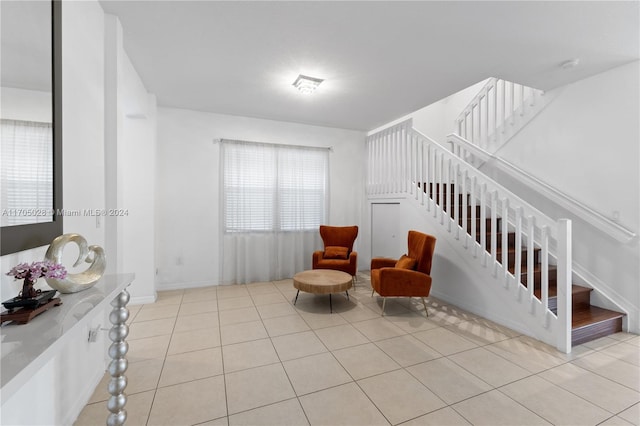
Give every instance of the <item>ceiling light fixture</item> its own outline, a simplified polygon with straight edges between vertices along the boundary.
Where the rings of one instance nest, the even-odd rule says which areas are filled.
[[[317,88],[324,80],[322,79],[307,76],[300,74],[297,78],[292,85],[298,89],[302,94],[310,94],[314,92]]]

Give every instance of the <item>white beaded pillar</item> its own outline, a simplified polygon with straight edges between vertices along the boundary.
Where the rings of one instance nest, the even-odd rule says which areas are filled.
[[[109,333],[109,337],[113,343],[109,346],[109,355],[112,360],[109,365],[109,371],[111,378],[108,387],[108,391],[111,396],[108,401],[107,406],[110,413],[107,419],[107,426],[117,426],[124,425],[127,417],[125,407],[127,400],[126,394],[124,392],[127,385],[127,380],[125,375],[128,365],[126,354],[128,351],[128,344],[125,340],[129,331],[128,326],[126,322],[129,316],[129,312],[126,306],[129,301],[130,297],[129,293],[124,289],[119,295],[115,297],[111,303],[113,309],[110,314],[109,319],[113,325]]]

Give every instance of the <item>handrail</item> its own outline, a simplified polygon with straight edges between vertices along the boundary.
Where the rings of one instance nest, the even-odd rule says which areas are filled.
[[[546,197],[606,234],[620,242],[627,243],[633,240],[638,235],[615,222],[600,213],[581,203],[565,193],[553,187],[518,167],[470,142],[456,134],[449,134],[446,141],[452,144],[451,150],[456,155],[464,159],[467,154],[471,154],[474,158],[478,158],[485,162],[489,160],[495,161],[511,175]]]
[[[540,305],[540,309],[534,309],[530,306],[524,307],[523,314],[533,317],[547,331],[547,341],[566,353],[571,351],[571,311],[564,308],[571,295],[571,221],[566,219],[556,222],[525,201],[443,146],[412,128],[410,119],[367,136],[368,165],[367,192],[370,196],[388,196],[392,194],[406,194],[414,198],[486,268],[491,270],[494,276],[505,281],[507,289],[515,284],[518,294],[526,293],[530,303]],[[558,270],[557,285],[558,307],[564,307],[555,313],[549,307],[549,258],[554,247]],[[542,288],[540,297],[534,293],[535,269],[540,269],[541,277],[535,286]],[[515,239],[513,250],[509,244],[510,233]],[[534,257],[534,250],[542,255],[542,262]],[[503,250],[498,247],[511,248]]]

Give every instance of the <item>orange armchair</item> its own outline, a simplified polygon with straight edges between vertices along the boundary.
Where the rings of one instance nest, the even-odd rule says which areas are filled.
[[[358,226],[350,226],[340,227],[321,225],[319,231],[324,243],[324,250],[320,251],[315,251],[313,254],[312,269],[329,269],[342,271],[348,273],[354,278],[357,272],[357,252],[353,251],[353,245],[358,234]]]
[[[428,315],[427,306],[424,298],[429,296],[432,280],[430,274],[436,238],[430,235],[411,230],[408,234],[408,254],[403,256],[398,260],[386,258],[372,258],[371,263],[371,275],[372,295],[376,292],[383,297],[382,315],[384,315],[386,297],[421,297],[427,317]]]

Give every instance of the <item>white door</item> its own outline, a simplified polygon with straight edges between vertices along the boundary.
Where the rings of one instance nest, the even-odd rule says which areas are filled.
[[[372,257],[388,257],[398,259],[407,249],[406,244],[406,235],[401,235],[400,212],[400,203],[374,203],[372,206],[372,228],[371,232],[372,238]]]

